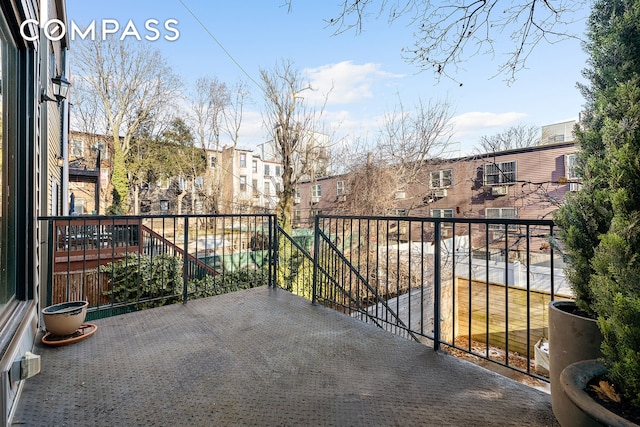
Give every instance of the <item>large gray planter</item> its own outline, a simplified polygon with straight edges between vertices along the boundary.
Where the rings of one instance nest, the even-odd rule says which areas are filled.
[[[606,368],[597,360],[583,360],[572,364],[563,370],[560,376],[560,385],[565,395],[575,406],[579,412],[573,421],[573,425],[585,426],[638,427],[638,425],[621,417],[602,406],[597,402],[585,391],[586,387],[590,380],[596,377],[607,373]]]
[[[560,384],[560,375],[567,366],[579,361],[603,357],[600,348],[602,341],[602,335],[595,320],[572,313],[576,303],[569,301],[551,301],[549,308],[549,366],[552,408],[555,416],[563,427],[578,426],[585,426],[577,422],[581,417],[581,410],[576,407],[565,394]]]

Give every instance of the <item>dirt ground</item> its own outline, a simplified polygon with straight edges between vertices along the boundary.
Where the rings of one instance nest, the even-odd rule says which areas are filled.
[[[543,391],[550,393],[549,383],[538,379],[529,375],[521,373],[512,369],[460,350],[448,347],[444,350],[450,354],[466,360],[519,382]],[[527,370],[527,358],[517,353],[513,352],[509,352],[509,365],[525,371]],[[490,359],[501,363],[505,363],[507,354],[504,350],[490,345],[489,350],[489,355]],[[486,354],[487,349],[485,344],[480,342],[472,341],[472,351],[479,354]],[[456,341],[456,345],[463,348],[467,347],[469,343],[465,340],[460,341]],[[530,359],[530,372],[535,373],[534,359]]]

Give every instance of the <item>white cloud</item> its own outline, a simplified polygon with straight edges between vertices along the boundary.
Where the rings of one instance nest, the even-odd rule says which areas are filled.
[[[396,79],[404,76],[387,72],[381,70],[381,65],[375,63],[355,64],[351,61],[345,61],[326,65],[314,68],[307,68],[302,71],[309,80],[313,89],[313,95],[308,95],[311,103],[323,101],[325,96],[329,94],[327,105],[336,105],[358,103],[374,98],[374,88],[375,84],[384,80]]]
[[[524,113],[512,112],[502,113],[480,112],[469,112],[453,117],[451,121],[454,127],[454,132],[456,136],[461,138],[470,135],[484,135],[488,133],[498,132],[507,127],[520,123],[527,115]]]

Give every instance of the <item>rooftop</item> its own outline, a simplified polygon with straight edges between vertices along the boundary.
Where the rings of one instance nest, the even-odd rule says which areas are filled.
[[[46,347],[38,341],[33,352],[42,355],[42,372],[25,383],[13,420],[15,424],[108,426],[119,425],[194,425],[199,426],[250,425],[345,425],[354,426],[477,425],[558,426],[552,413],[549,395],[473,364],[409,340],[278,289],[260,287],[93,321],[98,327],[97,332],[84,341],[61,347]]]

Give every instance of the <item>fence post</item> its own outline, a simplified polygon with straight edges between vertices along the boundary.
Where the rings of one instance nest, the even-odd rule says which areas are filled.
[[[435,225],[434,238],[435,242],[434,259],[434,350],[440,350],[441,330],[441,324],[440,320],[441,316],[441,240],[441,223],[439,220],[435,220],[434,227]]]
[[[186,304],[188,299],[188,287],[189,265],[188,243],[189,239],[189,223],[188,216],[184,216],[184,235],[183,258],[183,304]]]
[[[269,281],[268,286],[273,288],[277,288],[277,280],[276,276],[277,272],[277,262],[279,251],[279,245],[278,241],[279,229],[277,223],[277,219],[275,215],[271,215],[269,218],[269,234],[270,240],[269,257]]]
[[[57,238],[54,242],[54,221],[50,219],[47,221],[48,225],[47,229],[48,235],[48,243],[47,245],[48,249],[47,262],[48,260],[47,275],[47,286],[46,305],[48,306],[52,305],[53,297],[53,271],[55,266],[54,263],[55,258],[54,253],[55,249],[57,249]],[[38,298],[36,295],[35,297],[36,301]]]
[[[318,284],[318,273],[319,251],[319,215],[316,215],[314,221],[314,248],[312,256],[313,258],[313,266],[312,289],[312,303],[315,304],[317,300]]]

